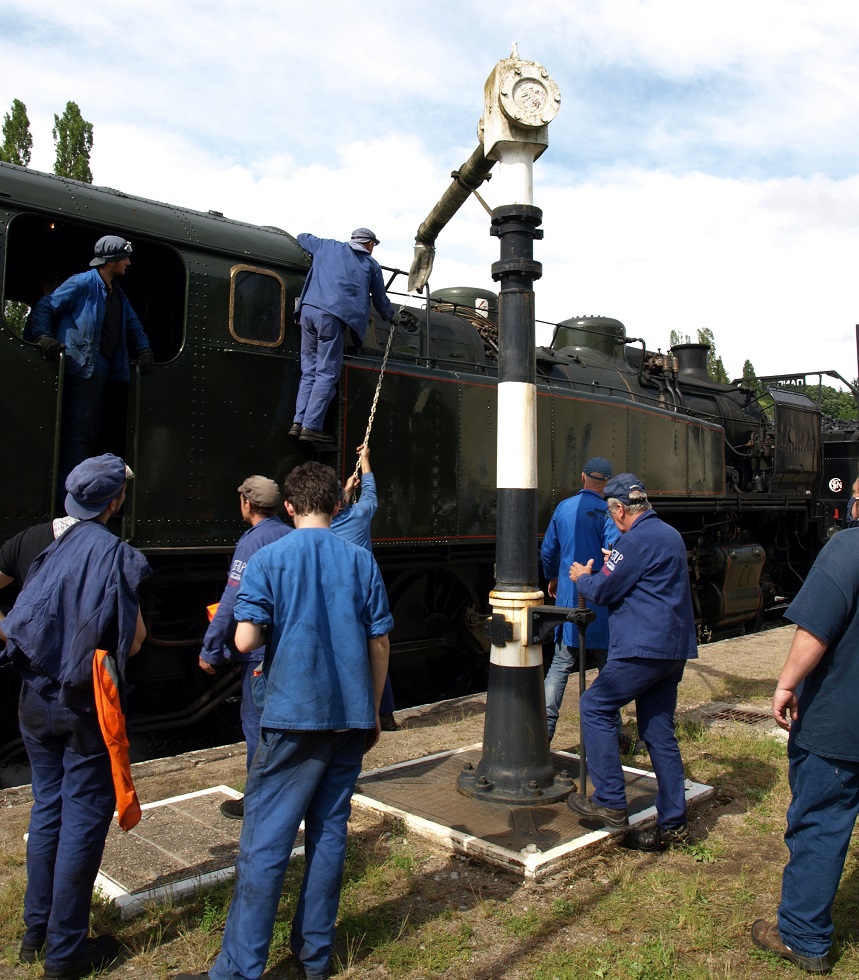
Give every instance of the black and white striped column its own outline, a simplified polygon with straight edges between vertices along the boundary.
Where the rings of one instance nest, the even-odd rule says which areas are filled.
[[[493,279],[500,282],[499,366],[497,455],[496,584],[490,596],[493,614],[489,632],[492,644],[482,758],[476,768],[465,768],[458,779],[458,789],[466,795],[509,805],[530,805],[559,802],[570,793],[570,780],[555,777],[550,755],[546,721],[541,646],[529,644],[527,625],[529,607],[542,603],[537,566],[537,447],[534,279],[541,277],[542,266],[533,260],[533,240],[541,238],[542,210],[526,203],[496,208],[492,214],[492,233],[501,239],[501,259],[492,266]]]

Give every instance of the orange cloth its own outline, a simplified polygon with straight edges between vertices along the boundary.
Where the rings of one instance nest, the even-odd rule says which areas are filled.
[[[125,717],[121,707],[115,663],[107,651],[96,649],[93,660],[93,673],[95,700],[99,723],[110,758],[112,777],[116,796],[118,823],[122,830],[129,831],[141,820],[141,809],[138,797],[132,781],[129,754],[129,743],[126,731]]]
[[[217,612],[220,603],[214,603],[206,607],[207,614],[209,622],[212,622]]]

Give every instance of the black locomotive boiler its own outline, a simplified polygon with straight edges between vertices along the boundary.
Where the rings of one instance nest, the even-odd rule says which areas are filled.
[[[250,472],[280,478],[315,450],[289,437],[299,376],[299,333],[292,315],[310,260],[292,236],[277,228],[254,226],[0,163],[0,391],[4,420],[4,478],[0,483],[0,540],[55,514],[64,362],[47,362],[19,335],[22,312],[37,301],[44,282],[86,269],[96,238],[110,232],[133,242],[133,263],[123,285],[152,342],[157,367],[114,393],[105,447],[126,459],[135,471],[117,533],[146,553],[155,571],[141,598],[149,637],[133,665],[135,731],[171,733],[213,714],[236,692],[232,675],[211,680],[196,667],[207,605],[221,594],[230,554],[241,529],[234,487]],[[772,387],[766,412],[752,391],[708,380],[705,347],[684,344],[665,354],[651,352],[615,319],[582,316],[557,323],[550,346],[537,349],[539,522],[545,528],[555,505],[577,488],[582,460],[596,453],[643,477],[658,512],[685,535],[696,614],[703,634],[756,621],[763,611],[793,594],[848,496],[856,467],[856,432],[841,431],[833,454],[825,453],[820,411],[809,397]],[[385,577],[394,616],[391,673],[399,705],[420,703],[469,691],[485,668],[488,643],[483,630],[493,578],[495,519],[497,336],[494,293],[466,288],[403,296],[400,273],[390,269],[389,294],[406,308],[405,325],[396,329],[370,439],[381,504],[374,523],[374,549]],[[363,348],[349,354],[325,427],[336,434],[336,451],[324,456],[346,478],[364,435],[388,338],[388,324],[372,321]],[[0,765],[16,753],[13,686],[6,677],[0,688]],[[15,598],[11,587],[0,594],[4,608]]]

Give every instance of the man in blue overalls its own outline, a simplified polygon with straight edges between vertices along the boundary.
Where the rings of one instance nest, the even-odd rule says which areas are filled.
[[[155,365],[151,345],[142,325],[119,284],[131,264],[132,244],[120,236],[107,235],[97,241],[90,270],[73,276],[37,303],[32,312],[32,336],[45,359],[56,359],[65,354],[65,368],[60,446],[59,487],[64,486],[66,477],[73,467],[100,450],[105,400],[109,382],[128,383],[130,379],[129,358],[136,357],[143,373]]]
[[[238,540],[231,562],[227,581],[215,614],[207,630],[199,657],[200,669],[214,675],[217,666],[229,661],[241,663],[242,681],[240,709],[242,728],[246,743],[246,764],[249,771],[259,741],[260,715],[252,696],[253,671],[263,659],[264,651],[262,647],[245,654],[235,649],[235,622],[233,614],[238,591],[247,562],[255,552],[293,530],[281,520],[282,498],[276,482],[266,477],[255,475],[247,478],[238,488],[241,517],[250,527]],[[221,814],[231,819],[242,819],[244,814],[244,799],[227,799],[220,805]]]
[[[294,469],[285,480],[284,498],[297,530],[253,555],[246,568],[235,609],[237,648],[248,651],[265,643],[265,661],[253,688],[262,712],[261,738],[248,778],[235,888],[225,928],[221,953],[207,974],[179,974],[176,979],[259,980],[264,973],[287,866],[300,824],[304,820],[305,866],[289,944],[307,980],[328,978],[343,871],[351,800],[364,753],[379,739],[379,704],[388,664],[388,636],[393,624],[381,575],[372,553],[331,533],[330,524],[340,505],[340,484],[332,469],[312,461]]]
[[[397,322],[395,311],[386,294],[381,268],[371,253],[379,241],[369,228],[357,228],[347,243],[303,233],[296,240],[314,259],[297,304],[301,327],[301,376],[291,436],[325,447],[333,444],[333,437],[323,431],[325,416],[340,376],[347,329],[355,346],[360,346],[366,334],[370,315],[370,299],[383,320]]]
[[[27,887],[24,900],[25,931],[19,955],[22,962],[33,963],[44,949],[46,980],[77,980],[115,960],[119,946],[112,935],[88,939],[92,890],[116,802],[110,760],[95,709],[93,659],[96,648],[112,653],[120,680],[124,677],[127,658],[137,652],[146,636],[138,603],[139,584],[151,571],[144,556],[109,532],[105,525],[125,501],[126,467],[122,460],[110,454],[84,461],[67,477],[66,511],[78,521],[34,560],[19,598],[2,625],[8,641],[0,662],[11,662],[23,680],[19,708],[20,729],[32,768],[33,801],[27,846]]]
[[[604,489],[609,511],[621,535],[602,568],[593,575],[593,560],[584,565],[574,562],[568,573],[585,599],[608,607],[610,638],[607,664],[581,699],[580,710],[589,770],[595,791],[590,799],[571,794],[567,804],[576,812],[613,830],[628,827],[626,792],[616,733],[616,713],[626,704],[635,699],[639,736],[647,746],[657,781],[657,824],[653,830],[632,830],[627,836],[628,847],[652,852],[686,840],[685,775],[673,724],[678,690],[687,659],[697,658],[696,631],[692,606],[685,545],[679,533],[659,519],[648,500],[644,484],[632,473],[623,473],[609,481]]]

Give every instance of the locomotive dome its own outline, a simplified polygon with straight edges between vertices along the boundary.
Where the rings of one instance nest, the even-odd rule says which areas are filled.
[[[622,322],[613,318],[598,316],[584,316],[567,319],[557,324],[551,348],[558,350],[572,347],[587,348],[612,358],[625,359],[626,328]]]
[[[433,291],[430,296],[431,303],[437,307],[450,305],[456,307],[458,306],[483,312],[493,317],[498,314],[498,295],[490,290],[472,287],[449,287]]]

